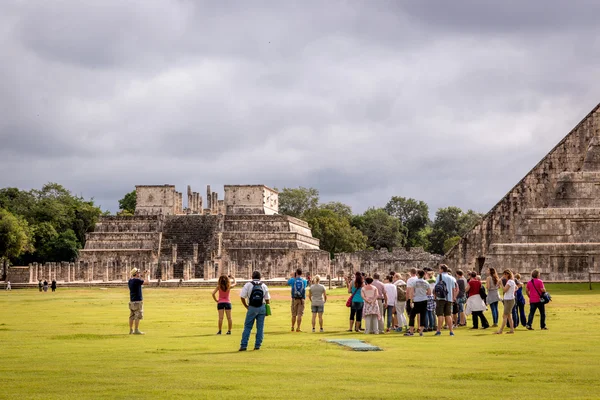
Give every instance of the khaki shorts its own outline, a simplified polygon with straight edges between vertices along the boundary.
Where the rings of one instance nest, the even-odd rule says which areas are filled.
[[[305,300],[303,299],[292,299],[291,308],[292,316],[295,317],[302,317],[304,312],[305,304]]]
[[[445,300],[436,300],[436,316],[440,317],[445,316],[450,316],[452,313],[452,308],[453,302],[452,302]]]
[[[139,301],[135,302],[130,302],[129,305],[130,315],[129,319],[132,320],[143,320],[143,301]]]
[[[515,304],[515,299],[511,299],[513,300],[503,300],[504,310],[503,315],[505,316],[512,315],[512,310]]]

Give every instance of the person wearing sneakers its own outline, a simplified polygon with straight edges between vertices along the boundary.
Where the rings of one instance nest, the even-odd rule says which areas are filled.
[[[534,330],[532,326],[534,319],[536,310],[539,310],[540,314],[540,328],[543,330],[547,330],[546,323],[545,304],[542,300],[541,297],[546,291],[543,281],[539,279],[540,275],[540,271],[536,269],[531,272],[532,279],[526,284],[526,293],[530,301],[530,310],[526,327],[529,330]]]
[[[436,298],[436,314],[438,319],[436,336],[440,336],[442,327],[445,321],[450,332],[450,336],[454,336],[452,318],[452,310],[453,304],[456,300],[459,291],[456,279],[448,273],[449,269],[445,264],[441,264],[439,269],[439,273],[434,290],[434,294]]]
[[[418,331],[420,336],[423,336],[424,327],[426,318],[428,297],[431,293],[431,289],[429,283],[424,279],[425,271],[421,270],[417,270],[417,278],[413,284],[412,298],[411,300],[412,304],[409,321],[409,331],[404,334],[404,336],[414,336],[415,324],[415,317],[420,314]]]
[[[212,293],[212,297],[217,304],[218,316],[218,330],[217,335],[221,335],[224,317],[224,313],[227,316],[228,324],[227,336],[231,334],[232,324],[232,319],[231,315],[232,305],[230,299],[230,294],[231,288],[235,286],[236,284],[235,278],[227,275],[220,275],[217,286]],[[218,300],[216,296],[217,292],[219,296]]]
[[[503,311],[503,318],[501,326],[499,330],[494,333],[498,334],[502,334],[504,329],[507,325],[507,320],[510,328],[510,334],[514,334],[514,323],[512,315],[512,311],[514,307],[515,303],[515,296],[516,284],[514,280],[513,273],[509,269],[503,270],[503,278],[506,282],[502,289],[504,294],[503,303],[504,310]]]
[[[129,310],[130,310],[129,322],[130,334],[143,335],[144,333],[139,330],[139,324],[143,317],[143,305],[142,286],[146,282],[140,278],[139,271],[136,267],[131,270],[131,278],[128,283],[130,294]],[[143,275],[147,274],[146,270]]]
[[[384,315],[386,319],[386,332],[390,332],[390,328],[392,327],[393,323],[393,317],[395,312],[395,308],[397,299],[397,290],[396,286],[392,283],[393,279],[393,276],[386,276],[384,283],[384,290],[386,294],[385,314]]]
[[[302,278],[302,269],[298,268],[287,283],[291,288],[291,312],[292,316],[291,321],[291,331],[301,332],[301,324],[305,306],[307,281]]]
[[[261,282],[261,275],[259,271],[252,272],[252,281],[246,283],[243,287],[240,293],[241,302],[247,310],[244,324],[244,328],[240,345],[239,351],[246,351],[254,323],[256,320],[256,336],[254,350],[260,350],[264,337],[264,323],[267,313],[267,309],[266,305],[270,304],[270,295],[267,286]]]
[[[323,320],[324,306],[327,300],[326,289],[324,285],[320,284],[320,279],[321,279],[319,275],[315,275],[312,284],[309,289],[309,298],[311,303],[312,319],[312,332],[315,332],[316,320],[317,314],[319,319],[320,332],[323,332]]]

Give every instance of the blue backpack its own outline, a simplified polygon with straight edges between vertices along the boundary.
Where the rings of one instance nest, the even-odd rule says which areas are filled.
[[[295,299],[304,299],[305,297],[305,286],[304,281],[301,277],[297,277],[294,282],[292,288],[292,297]]]

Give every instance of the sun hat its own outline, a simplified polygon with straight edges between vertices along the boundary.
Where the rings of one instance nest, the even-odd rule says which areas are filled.
[[[137,268],[133,268],[130,273],[131,275],[132,276],[133,276],[138,273],[138,269]]]

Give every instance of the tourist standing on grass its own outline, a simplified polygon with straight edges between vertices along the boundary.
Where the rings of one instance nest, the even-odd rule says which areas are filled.
[[[412,305],[414,303],[410,300],[413,300],[414,288],[414,282],[418,279],[417,274],[417,269],[415,268],[411,268],[409,272],[409,276],[407,279],[407,292],[406,311],[409,316],[412,309]]]
[[[386,320],[386,332],[390,332],[390,329],[393,325],[394,316],[395,312],[397,296],[397,291],[396,286],[392,282],[394,277],[390,276],[386,276],[384,283],[384,289],[386,296],[385,313],[384,313]]]
[[[407,287],[406,283],[402,278],[401,274],[397,273],[394,276],[394,286],[396,286],[396,305],[395,307],[397,323],[396,330],[401,333],[403,326],[407,332],[408,330],[408,322],[405,315],[405,312],[407,300]]]
[[[301,324],[305,306],[305,300],[307,283],[305,279],[302,278],[303,269],[298,268],[287,283],[291,288],[291,315],[292,313],[291,322],[291,331],[301,332]]]
[[[129,279],[128,284],[130,294],[129,311],[130,309],[129,324],[129,334],[143,335],[144,333],[139,330],[139,324],[143,317],[143,302],[142,287],[145,282],[140,276],[138,268],[133,268],[131,271],[131,279]],[[148,272],[144,272],[144,277]]]
[[[432,331],[437,330],[435,313],[436,307],[435,296],[434,298],[433,292],[435,285],[436,280],[433,269],[428,267],[424,268],[425,274],[425,279],[430,286],[431,290],[430,294],[428,295],[427,306],[426,320],[424,324],[425,328],[425,331]]]
[[[42,292],[43,285],[42,280],[38,280],[38,286],[39,292]]]
[[[228,321],[228,328],[227,335],[231,335],[232,325],[232,319],[231,314],[232,306],[230,298],[230,289],[236,285],[236,281],[234,277],[224,275],[220,275],[217,286],[212,293],[213,298],[217,304],[218,316],[218,330],[217,335],[221,335],[224,316],[225,313]],[[218,292],[218,300],[216,296]]]
[[[501,281],[494,267],[491,267],[487,270],[489,271],[488,276],[486,279],[487,297],[486,302],[490,307],[492,314],[493,323],[492,327],[497,327],[499,319],[498,304],[500,300],[499,289],[502,285]]]
[[[409,331],[405,333],[405,336],[414,336],[415,324],[415,316],[420,315],[419,322],[420,320],[418,332],[420,336],[423,336],[423,332],[425,328],[428,297],[431,293],[431,288],[428,282],[424,279],[425,275],[425,271],[421,270],[417,270],[417,278],[413,284],[413,297],[411,311],[409,321]]]
[[[523,285],[520,274],[515,274],[515,282],[517,289],[515,293],[515,305],[513,309],[513,321],[516,329],[520,324],[525,327],[527,324],[527,319],[525,313],[525,308],[526,300],[523,294]]]
[[[512,313],[515,303],[515,299],[516,283],[515,283],[512,271],[508,270],[503,270],[503,282],[505,279],[506,282],[503,288],[504,297],[503,298],[503,319],[502,324],[499,330],[494,333],[498,334],[502,334],[504,329],[507,325],[507,320],[510,331],[507,333],[514,334],[514,323]]]
[[[546,323],[545,304],[541,300],[541,295],[546,292],[546,290],[543,282],[540,278],[540,271],[536,269],[531,272],[532,279],[526,284],[526,293],[530,301],[530,310],[526,328],[529,330],[533,330],[533,323],[536,310],[539,310],[540,314],[540,328],[543,330],[547,330]]]
[[[11,282],[9,281],[7,281],[6,285],[6,289],[7,291],[11,291],[12,290],[11,287]]]
[[[441,329],[445,321],[450,332],[450,336],[454,336],[452,318],[452,307],[458,295],[458,286],[455,278],[448,274],[448,268],[445,264],[440,265],[438,280],[437,278],[434,293],[436,300],[437,329],[436,336],[441,336]]]
[[[260,350],[264,337],[264,323],[266,315],[266,305],[270,303],[270,297],[268,288],[265,284],[261,282],[261,275],[259,271],[254,271],[252,275],[252,281],[246,283],[243,287],[240,293],[241,301],[247,311],[244,324],[244,329],[240,346],[239,351],[246,351],[251,333],[256,320],[256,336],[254,350]]]
[[[380,310],[379,315],[382,317],[378,321],[378,332],[383,334],[384,330],[384,322],[383,317],[385,308],[387,301],[386,293],[384,289],[384,284],[380,280],[380,274],[376,272],[373,276],[373,281],[372,285],[377,288],[378,292],[377,304],[379,305]]]
[[[466,326],[466,317],[464,308],[466,303],[466,293],[467,281],[464,276],[463,270],[456,270],[457,279],[457,283],[459,290],[458,296],[456,301],[458,305],[458,311],[457,326]]]
[[[489,328],[489,324],[483,312],[486,310],[486,306],[480,294],[480,292],[482,285],[481,281],[477,277],[477,272],[471,272],[471,277],[467,284],[466,291],[468,294],[465,310],[466,315],[472,314],[473,326],[471,329],[478,329],[479,325],[479,320],[481,320],[483,330]]]
[[[327,300],[326,289],[324,285],[320,284],[320,278],[319,274],[314,276],[312,284],[309,288],[309,298],[311,303],[312,319],[312,332],[315,332],[317,314],[319,320],[320,332],[324,332],[323,325],[323,320],[324,306]]]
[[[43,291],[46,292],[48,291],[48,284],[47,280],[44,280],[43,285]]]
[[[352,332],[353,327],[356,332],[362,331],[361,325],[364,302],[360,292],[363,286],[363,278],[361,272],[356,272],[354,281],[350,282],[350,281],[347,282],[348,286],[348,291],[351,295],[350,323],[348,332]]]
[[[53,279],[51,283],[51,288],[52,292],[55,292],[57,287],[57,283],[56,280]]]
[[[373,285],[374,279],[368,276],[365,281],[366,283],[361,290],[361,295],[364,301],[363,314],[363,318],[365,321],[365,334],[379,334],[379,321],[381,318],[379,303],[379,289]]]

